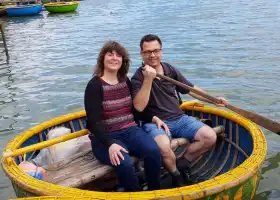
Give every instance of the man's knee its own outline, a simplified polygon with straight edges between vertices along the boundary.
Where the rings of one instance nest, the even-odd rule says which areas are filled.
[[[217,137],[217,136],[214,130],[208,126],[205,126],[201,128],[198,132],[196,136],[196,138],[198,141],[202,141],[203,142],[205,146],[212,146],[216,143]]]
[[[206,140],[205,138],[207,144],[209,145],[207,146],[212,146],[216,144],[217,138],[217,136],[215,132],[211,127],[210,130],[206,136]]]

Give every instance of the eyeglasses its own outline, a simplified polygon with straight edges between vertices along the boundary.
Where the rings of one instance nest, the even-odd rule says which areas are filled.
[[[157,49],[150,51],[151,50],[146,51],[142,51],[142,52],[145,56],[149,56],[153,54],[157,56],[159,55],[162,49]]]

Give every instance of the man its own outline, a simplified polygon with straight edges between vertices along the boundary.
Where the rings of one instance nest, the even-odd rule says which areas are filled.
[[[210,149],[216,142],[216,134],[213,129],[192,117],[185,115],[179,107],[179,102],[176,95],[176,90],[183,94],[188,94],[195,98],[210,103],[214,103],[186,89],[178,87],[167,81],[156,77],[156,73],[167,76],[179,81],[205,93],[202,89],[185,79],[183,75],[175,68],[169,64],[161,62],[162,54],[162,43],[159,37],[155,35],[145,35],[140,42],[141,54],[143,61],[143,66],[136,71],[131,80],[133,91],[133,102],[134,106],[138,112],[141,112],[141,118],[144,122],[143,129],[149,134],[153,136],[160,149],[164,164],[167,170],[171,173],[173,185],[178,187],[184,185],[181,175],[176,166],[176,157],[170,146],[169,133],[174,138],[182,137],[186,138],[191,142],[182,158],[178,161],[177,165],[187,169],[192,161]],[[164,120],[163,129],[160,129],[149,121],[146,119],[151,119],[154,115]],[[219,97],[220,102],[214,104],[218,106],[224,106],[228,103],[224,98]],[[166,129],[165,123],[168,127]]]

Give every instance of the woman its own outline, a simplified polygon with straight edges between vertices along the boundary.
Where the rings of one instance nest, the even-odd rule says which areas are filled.
[[[125,48],[115,41],[108,41],[103,47],[100,52],[93,78],[89,82],[85,91],[85,108],[87,116],[87,128],[90,132],[89,136],[92,142],[92,149],[97,159],[104,164],[113,166],[116,170],[121,185],[124,186],[126,191],[137,191],[141,190],[138,179],[135,173],[132,160],[130,156],[131,155],[144,159],[145,174],[147,179],[149,190],[155,190],[160,188],[160,178],[161,157],[159,149],[152,137],[147,134],[135,124],[131,96],[131,84],[127,76],[129,68],[130,62],[128,54]],[[153,116],[152,121],[159,126],[166,126],[159,118]]]

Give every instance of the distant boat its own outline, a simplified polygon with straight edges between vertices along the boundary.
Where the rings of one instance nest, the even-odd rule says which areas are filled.
[[[16,16],[21,16],[36,15],[40,13],[42,9],[42,4],[30,4],[26,5],[19,5],[15,7],[10,8],[6,8],[6,11],[7,15],[11,17]]]
[[[12,8],[17,6],[14,4],[2,4],[0,7],[0,17],[3,16],[7,15],[6,9],[8,8]]]
[[[44,6],[48,12],[53,13],[60,13],[71,12],[76,10],[79,4],[79,2],[78,1],[74,1],[72,2],[56,2],[48,3],[44,4]]]

